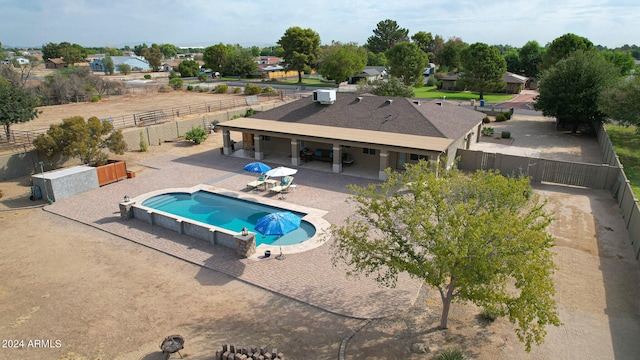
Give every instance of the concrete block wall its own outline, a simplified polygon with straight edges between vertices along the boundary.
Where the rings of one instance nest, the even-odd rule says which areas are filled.
[[[99,188],[98,178],[95,168],[87,166],[77,166],[79,167],[70,168],[43,174],[38,174],[32,175],[32,182],[41,188],[43,197],[49,196],[51,200],[57,201],[82,193]]]

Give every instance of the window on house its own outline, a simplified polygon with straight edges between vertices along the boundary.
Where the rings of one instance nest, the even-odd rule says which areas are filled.
[[[367,148],[363,148],[363,153],[366,154],[372,155],[376,155],[376,149]]]
[[[429,156],[425,155],[414,154],[410,154],[410,160],[415,161],[421,160],[421,159],[429,161]]]

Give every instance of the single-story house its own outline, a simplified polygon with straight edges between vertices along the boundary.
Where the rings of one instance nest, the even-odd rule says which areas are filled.
[[[62,58],[50,58],[45,61],[45,68],[50,69],[57,69],[66,67],[66,63],[64,62]]]
[[[502,81],[506,83],[504,92],[511,94],[518,94],[525,88],[530,81],[528,77],[523,76],[515,74],[509,72],[505,72],[503,76]],[[457,82],[459,78],[459,74],[448,74],[446,77],[442,78],[442,90],[448,90],[452,91],[456,90]]]
[[[354,75],[348,79],[348,84],[356,84],[362,80],[366,80],[367,82],[372,81],[383,79],[386,75],[386,68],[383,66],[366,66],[361,73]]]
[[[230,120],[219,124],[223,134],[223,153],[227,155],[244,156],[262,160],[290,162],[292,166],[310,166],[321,162],[328,163],[333,172],[365,172],[380,179],[386,179],[385,168],[402,170],[405,163],[413,163],[423,159],[448,166],[453,165],[458,148],[469,149],[472,142],[478,142],[484,114],[467,108],[442,101],[341,93],[337,95],[335,90],[315,90],[313,95],[249,117]],[[242,145],[235,146],[231,139],[231,132],[242,132]]]
[[[506,83],[505,92],[511,94],[519,94],[526,86],[530,78],[523,76],[511,73],[506,71],[503,77],[503,81]]]
[[[147,60],[142,57],[134,56],[111,56],[114,66],[114,72],[119,73],[118,69],[118,65],[123,64],[127,64],[131,67],[132,71],[146,71],[151,69],[151,68]],[[103,62],[104,57],[99,59],[95,59],[89,63],[93,72],[104,72],[105,68]]]

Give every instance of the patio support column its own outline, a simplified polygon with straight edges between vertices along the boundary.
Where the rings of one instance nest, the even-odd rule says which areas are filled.
[[[232,153],[231,144],[230,131],[226,130],[223,130],[223,154],[226,155],[231,155]]]
[[[342,172],[342,161],[341,149],[340,145],[334,144],[333,147],[333,167],[332,165],[333,172],[338,173]]]
[[[255,159],[258,160],[263,160],[264,158],[264,154],[262,150],[261,139],[262,139],[262,135],[256,134],[254,134],[254,141],[255,155]]]
[[[300,164],[300,141],[297,139],[291,139],[291,154],[292,152],[291,161],[291,165],[294,166],[299,166]]]
[[[382,180],[387,180],[387,175],[385,172],[385,168],[386,170],[389,166],[389,160],[388,155],[389,155],[387,150],[381,150],[380,153],[380,160],[379,175],[379,179]]]

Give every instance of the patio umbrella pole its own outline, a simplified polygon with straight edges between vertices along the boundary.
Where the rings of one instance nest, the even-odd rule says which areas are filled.
[[[285,259],[285,255],[282,253],[282,249],[281,245],[279,241],[280,235],[278,238],[278,242],[280,250],[280,254],[275,258],[279,260],[283,260]]]

